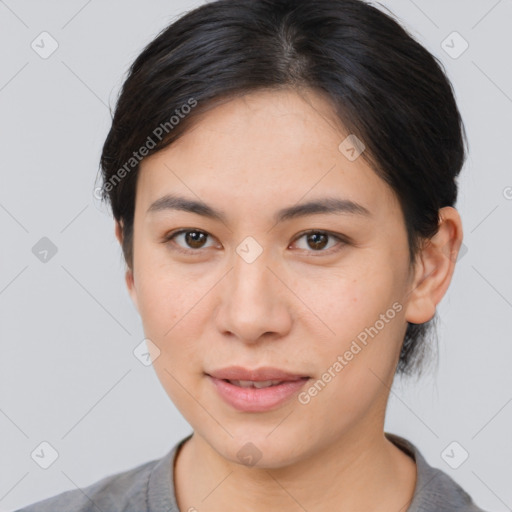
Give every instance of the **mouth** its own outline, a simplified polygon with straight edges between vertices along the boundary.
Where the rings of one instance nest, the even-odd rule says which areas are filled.
[[[239,367],[231,367],[205,374],[212,383],[219,396],[229,405],[239,411],[246,412],[263,412],[273,410],[285,404],[301,389],[310,378],[309,376],[290,373],[282,370],[268,367],[255,370],[249,370]]]
[[[270,380],[262,381],[240,380],[233,380],[223,379],[224,381],[236,386],[244,388],[255,388],[259,389],[277,386],[282,384],[285,382],[295,382],[302,379],[307,379],[307,377],[302,377],[304,378],[299,378],[295,380]]]
[[[272,367],[262,367],[255,369],[249,369],[239,366],[232,366],[209,372],[207,374],[214,378],[239,383],[244,387],[243,383],[252,382],[269,382],[271,386],[275,382],[279,383],[280,382],[295,381],[304,378],[309,378],[308,375],[301,373],[296,373]]]

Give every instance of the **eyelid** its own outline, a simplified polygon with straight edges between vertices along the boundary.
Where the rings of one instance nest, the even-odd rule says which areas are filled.
[[[169,244],[173,242],[176,237],[182,234],[190,232],[195,232],[203,234],[210,238],[216,238],[209,233],[199,228],[182,228],[167,233],[162,237],[162,243]],[[197,249],[188,249],[180,246],[176,244],[177,249],[172,249],[185,254],[191,254],[196,255],[200,253],[203,248]]]
[[[309,234],[318,233],[326,235],[337,240],[338,244],[326,250],[318,250],[318,251],[303,249],[309,254],[318,256],[331,254],[331,252],[337,252],[342,247],[350,243],[350,239],[344,235],[326,230],[322,229],[308,229],[297,234],[290,245],[294,243],[298,240]],[[163,236],[162,243],[167,244],[173,242],[173,239],[182,234],[189,232],[195,232],[203,234],[210,238],[215,238],[213,235],[199,228],[181,228],[167,233]],[[205,248],[195,249],[188,249],[177,245],[177,251],[187,254],[192,254],[197,255]]]
[[[337,240],[338,244],[326,250],[320,250],[318,251],[303,249],[308,253],[314,256],[328,255],[332,253],[341,250],[342,247],[350,243],[349,238],[345,236],[340,233],[335,233],[328,230],[322,229],[308,229],[298,234],[293,241],[292,244],[303,237],[310,234],[317,233],[323,234],[329,237]]]

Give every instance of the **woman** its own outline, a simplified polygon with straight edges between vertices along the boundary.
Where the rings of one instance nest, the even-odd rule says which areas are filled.
[[[383,430],[389,391],[395,375],[419,373],[437,307],[450,284],[463,235],[460,216],[455,208],[458,175],[466,157],[464,128],[451,87],[438,62],[390,16],[359,0],[220,0],[192,10],[159,34],[134,61],[120,95],[101,159],[104,197],[112,205],[116,234],[126,259],[126,285],[142,319],[150,359],[165,390],[194,430],[161,458],[27,507],[24,511],[184,511],[279,510],[480,511],[468,494],[445,473],[429,465],[412,442]]]

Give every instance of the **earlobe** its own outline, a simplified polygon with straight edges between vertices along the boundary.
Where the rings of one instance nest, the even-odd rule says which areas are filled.
[[[463,235],[461,219],[456,209],[452,207],[445,207],[440,209],[440,218],[438,232],[429,240],[425,244],[418,255],[414,278],[411,283],[405,317],[408,322],[419,324],[429,321],[435,314],[437,305],[446,293],[453,275],[458,254],[462,241]]]
[[[125,273],[125,280],[129,294],[137,310],[138,312],[139,310],[137,296],[134,283],[133,271],[132,270],[128,268]]]
[[[125,274],[125,280],[128,291],[133,302],[138,312],[139,310],[137,296],[134,283],[133,270],[127,267]],[[121,246],[123,245],[123,226],[122,221],[115,220],[115,235],[118,241]]]
[[[122,245],[122,238],[123,240],[122,233],[122,221],[117,221],[116,219],[115,224],[115,234],[116,238],[121,245]]]

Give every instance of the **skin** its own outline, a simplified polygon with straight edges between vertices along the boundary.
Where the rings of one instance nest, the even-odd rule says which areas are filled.
[[[352,162],[337,148],[347,134],[333,116],[329,101],[312,91],[261,91],[223,103],[208,112],[174,144],[142,161],[136,190],[133,269],[127,267],[126,285],[142,320],[145,334],[161,352],[152,363],[165,391],[195,431],[179,452],[175,466],[175,485],[179,510],[218,511],[250,511],[404,510],[414,494],[416,466],[413,460],[384,437],[385,410],[408,320],[420,324],[431,319],[451,280],[462,238],[461,218],[453,207],[442,208],[439,230],[419,254],[414,268],[410,267],[404,218],[395,195],[361,157]],[[312,377],[311,382],[317,381],[366,327],[372,326],[396,301],[403,307],[325,387],[305,405],[294,397],[275,410],[257,413],[237,411],[224,402],[203,372],[234,365],[255,368],[268,365]],[[370,217],[352,214],[313,214],[274,224],[273,214],[283,207],[325,196],[352,199],[370,211]],[[147,213],[150,204],[170,192],[201,201],[226,213],[226,223],[189,212],[173,210]],[[254,238],[264,251],[253,263],[247,263],[235,250],[248,235]],[[206,232],[208,236],[193,246],[182,235],[164,244],[164,235],[181,228]],[[345,243],[329,236],[319,250],[302,232],[313,228],[348,237]],[[249,441],[257,447],[262,456],[253,467],[242,464],[236,453]],[[122,242],[122,226],[116,222],[116,237]],[[180,254],[180,247],[197,253]]]

